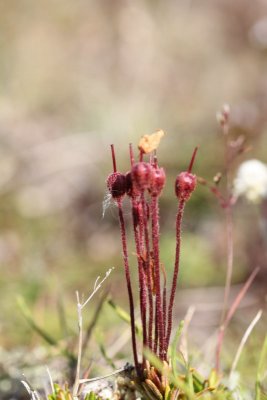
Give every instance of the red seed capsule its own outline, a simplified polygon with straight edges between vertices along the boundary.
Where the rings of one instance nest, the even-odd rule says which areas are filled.
[[[140,194],[140,190],[136,187],[133,185],[131,171],[127,172],[125,176],[126,176],[126,193],[129,197],[134,198],[138,197]]]
[[[109,175],[106,182],[107,183],[107,187],[112,196],[113,199],[118,199],[124,196],[126,192],[126,179],[125,175],[119,172],[114,172]]]
[[[149,188],[152,182],[153,176],[152,170],[152,166],[148,163],[144,162],[139,162],[135,164],[134,164],[131,171],[131,175],[133,186],[137,188],[138,190],[143,191]]]
[[[150,186],[149,191],[150,192],[152,196],[159,196],[165,184],[166,178],[165,172],[163,168],[159,168],[157,167],[152,169],[152,174],[153,178]]]
[[[181,200],[188,201],[191,195],[195,189],[196,188],[197,180],[196,176],[191,173],[187,171],[183,172],[181,172],[177,177],[175,183],[175,191],[176,195],[180,201]]]

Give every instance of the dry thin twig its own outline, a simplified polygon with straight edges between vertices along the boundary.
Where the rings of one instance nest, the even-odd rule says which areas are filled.
[[[108,294],[108,290],[106,290],[101,297],[93,316],[92,319],[85,332],[82,348],[82,354],[83,354],[88,345],[88,343],[90,339],[94,328],[97,322],[101,312],[103,306]]]
[[[74,399],[78,399],[78,394],[80,382],[81,359],[82,355],[83,341],[83,322],[82,311],[84,307],[88,304],[98,290],[99,290],[103,283],[108,277],[114,268],[110,268],[106,273],[103,279],[100,282],[100,276],[98,276],[95,282],[93,291],[89,296],[84,302],[80,302],[80,298],[79,293],[80,292],[76,291],[77,302],[78,322],[79,337],[78,340],[78,353],[77,360],[76,375],[74,384],[73,389],[73,395]]]
[[[196,307],[193,305],[191,305],[188,309],[185,316],[184,320],[184,324],[183,329],[181,334],[179,350],[183,354],[183,358],[187,361],[188,361],[188,351],[187,334],[189,326],[196,310]]]

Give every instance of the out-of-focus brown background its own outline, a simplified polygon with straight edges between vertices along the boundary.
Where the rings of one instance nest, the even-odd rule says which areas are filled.
[[[62,338],[59,311],[64,305],[67,322],[73,335],[76,329],[75,289],[89,294],[97,276],[112,266],[117,267],[105,284],[114,300],[127,309],[116,208],[112,203],[102,219],[102,202],[106,194],[105,179],[111,168],[109,144],[115,143],[119,168],[125,172],[129,167],[128,142],[137,143],[141,135],[162,128],[167,133],[159,149],[160,164],[166,167],[168,178],[161,202],[162,254],[167,270],[171,272],[175,241],[174,235],[176,202],[173,192],[173,182],[176,174],[188,164],[194,146],[200,146],[195,168],[197,174],[209,180],[223,167],[222,140],[215,115],[225,101],[231,105],[231,134],[235,137],[242,133],[253,148],[234,165],[233,174],[239,162],[246,158],[258,158],[266,163],[267,81],[267,4],[265,0],[142,1],[28,0],[16,1],[0,2],[0,228],[0,298],[1,302],[0,337],[3,361],[11,349],[34,348],[44,343],[22,317],[17,304],[17,296],[23,296],[37,323],[58,338]],[[191,324],[192,343],[204,342],[214,331],[219,321],[225,275],[225,230],[223,213],[213,196],[203,187],[198,187],[185,214],[180,292],[177,304],[176,320],[183,318],[190,304],[197,305]],[[252,206],[240,201],[235,208],[235,251],[233,296],[252,269],[259,264],[262,268],[255,287],[244,301],[229,336],[228,362],[250,320],[260,307],[264,307],[266,282],[266,220],[261,206]],[[100,317],[97,336],[103,336],[107,350],[112,347],[121,329],[129,329],[105,306]],[[262,320],[254,339],[249,344],[256,349],[264,334],[264,324]],[[128,350],[127,343],[116,356],[119,360]],[[93,312],[97,297],[87,311],[90,316]],[[253,364],[253,352],[249,352],[248,361]]]

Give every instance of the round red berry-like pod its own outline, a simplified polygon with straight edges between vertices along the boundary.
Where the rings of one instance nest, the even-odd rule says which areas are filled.
[[[197,184],[197,180],[196,175],[193,174],[189,172],[185,171],[186,172],[181,172],[177,177],[175,181],[175,193],[179,200],[183,200],[186,201],[188,200],[195,189]]]
[[[134,198],[138,197],[140,194],[140,190],[135,186],[133,184],[131,172],[130,170],[129,172],[127,172],[125,176],[126,178],[126,193],[129,197]]]
[[[149,163],[145,162],[139,162],[135,164],[134,164],[131,170],[131,175],[133,186],[139,190],[142,191],[149,188],[152,182],[153,176],[152,169],[152,167]]]
[[[165,172],[163,168],[155,167],[157,168],[153,168],[152,171],[153,178],[151,182],[151,184],[149,188],[149,192],[150,192],[152,196],[159,196],[165,184],[166,180],[166,176]]]
[[[119,172],[114,172],[109,175],[106,182],[107,183],[107,187],[113,199],[118,199],[124,196],[126,192],[126,179],[125,175]]]

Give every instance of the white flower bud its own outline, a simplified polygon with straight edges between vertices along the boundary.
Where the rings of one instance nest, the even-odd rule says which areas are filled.
[[[253,203],[259,203],[262,199],[267,198],[267,165],[255,159],[254,159],[243,162],[237,171],[237,175],[234,181],[233,193],[236,197],[240,196],[244,196],[247,200]]]

